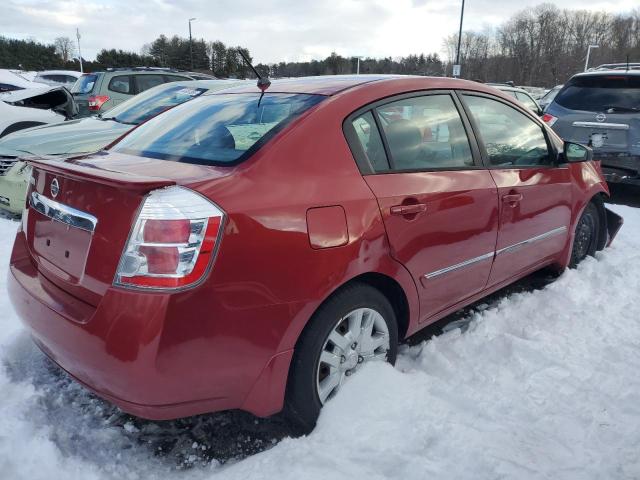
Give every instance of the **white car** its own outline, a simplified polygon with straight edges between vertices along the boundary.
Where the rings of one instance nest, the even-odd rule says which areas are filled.
[[[26,88],[0,94],[0,137],[19,130],[45,124],[59,123],[71,118],[77,114],[77,107],[71,93],[64,87],[49,87],[41,85],[37,88]]]
[[[42,85],[34,82],[29,79],[25,72],[5,69],[0,69],[0,93],[4,92],[24,89],[37,87],[41,87]]]
[[[34,82],[41,83],[52,86],[61,86],[71,87],[75,83],[77,79],[81,77],[82,73],[76,71],[58,70],[51,70],[47,71],[38,72],[34,78]]]

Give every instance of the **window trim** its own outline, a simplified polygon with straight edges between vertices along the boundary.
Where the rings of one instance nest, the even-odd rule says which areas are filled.
[[[558,168],[567,167],[567,165],[559,163],[559,153],[554,144],[550,140],[546,125],[530,111],[526,106],[513,103],[498,96],[472,90],[456,89],[455,93],[458,98],[473,129],[477,136],[477,140],[480,151],[483,164],[487,170],[541,169]],[[519,112],[534,122],[541,130],[545,139],[550,155],[552,155],[553,163],[548,165],[536,165],[504,166],[492,165],[478,126],[469,109],[464,99],[464,96],[474,96],[481,97],[496,101]]]
[[[355,161],[362,175],[379,175],[412,173],[480,170],[486,168],[483,161],[477,138],[465,111],[454,89],[435,89],[433,90],[421,90],[388,96],[369,103],[350,113],[343,121],[343,133]],[[471,166],[398,170],[392,167],[393,161],[389,151],[388,143],[380,122],[376,109],[387,104],[411,98],[429,96],[433,95],[449,95],[458,113],[468,140],[473,162]],[[385,153],[389,170],[377,172],[369,160],[353,126],[352,121],[370,111],[376,123],[376,127],[384,145]]]

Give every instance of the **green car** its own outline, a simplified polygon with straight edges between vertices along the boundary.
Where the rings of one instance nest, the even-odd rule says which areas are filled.
[[[26,193],[30,170],[25,161],[30,157],[44,157],[55,156],[61,159],[101,150],[144,121],[174,106],[206,93],[232,87],[245,83],[244,81],[224,80],[186,80],[186,81],[167,83],[152,88],[136,96],[101,115],[49,125],[40,126],[15,132],[0,139],[0,208],[12,214],[20,214],[25,206]]]

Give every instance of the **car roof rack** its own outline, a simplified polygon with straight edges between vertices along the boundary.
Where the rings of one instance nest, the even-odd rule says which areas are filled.
[[[624,63],[619,63],[603,64],[593,68],[591,68],[587,71],[613,70],[640,70],[640,63],[635,62],[635,63],[629,62],[631,63],[622,62]]]
[[[166,67],[153,67],[139,66],[135,67],[108,67],[103,70],[108,72],[117,71],[151,71],[174,72],[185,72],[187,71],[178,69]]]

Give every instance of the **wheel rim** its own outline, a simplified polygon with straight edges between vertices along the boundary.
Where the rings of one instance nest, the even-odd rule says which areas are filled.
[[[593,216],[587,213],[580,218],[576,231],[576,237],[574,243],[575,247],[576,257],[578,260],[582,260],[587,256],[595,234],[595,222]]]
[[[359,308],[342,317],[334,326],[324,344],[319,358],[316,376],[317,393],[320,401],[323,404],[335,395],[342,385],[346,378],[354,373],[365,363],[371,361],[385,361],[390,347],[389,329],[381,314],[371,308]]]

